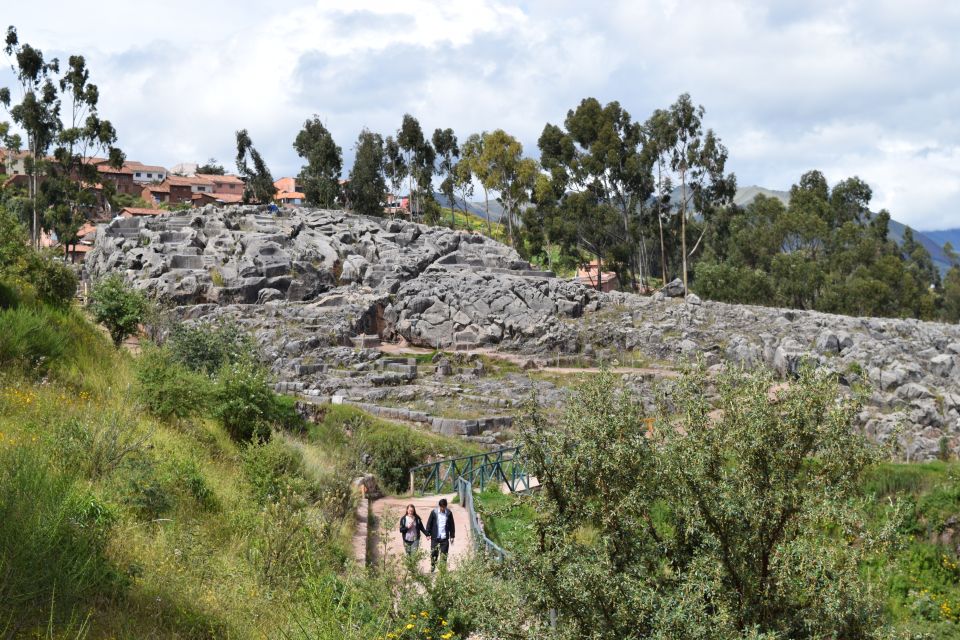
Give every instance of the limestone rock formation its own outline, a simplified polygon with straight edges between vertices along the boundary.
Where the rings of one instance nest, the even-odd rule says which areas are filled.
[[[370,403],[419,400],[428,405],[443,398],[472,395],[492,408],[509,407],[536,388],[543,402],[559,404],[565,392],[522,372],[484,383],[484,364],[432,363],[429,376],[417,377],[417,363],[388,362],[377,347],[381,339],[446,350],[504,350],[523,355],[528,366],[540,366],[567,355],[614,363],[628,355],[666,369],[697,360],[712,368],[727,366],[769,366],[787,379],[806,363],[834,371],[843,385],[869,389],[869,399],[860,416],[860,427],[877,441],[898,437],[904,458],[925,459],[936,455],[942,442],[956,451],[960,442],[960,330],[958,326],[898,319],[854,318],[813,312],[724,304],[683,295],[683,284],[676,280],[652,297],[602,292],[532,269],[514,250],[477,234],[332,211],[304,209],[275,215],[258,207],[204,208],[166,216],[114,220],[104,228],[86,262],[92,278],[117,270],[136,286],[176,305],[175,315],[184,322],[227,318],[248,329],[280,381],[280,391],[318,396],[343,396]],[[629,384],[648,402],[653,387],[642,377]]]

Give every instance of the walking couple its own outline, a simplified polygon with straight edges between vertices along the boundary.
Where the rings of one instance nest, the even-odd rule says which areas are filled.
[[[453,515],[448,509],[446,499],[439,499],[437,508],[432,510],[425,527],[413,504],[407,506],[405,515],[401,517],[399,529],[407,555],[412,556],[418,551],[421,533],[431,539],[431,572],[434,571],[439,555],[442,554],[445,563],[449,550],[449,545],[453,544],[455,536],[455,525]]]

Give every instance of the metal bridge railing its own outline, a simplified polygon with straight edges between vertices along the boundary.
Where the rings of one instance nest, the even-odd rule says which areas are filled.
[[[477,550],[485,553],[497,561],[502,562],[508,555],[506,551],[490,539],[485,533],[482,521],[476,511],[474,503],[473,484],[462,476],[457,479],[457,492],[459,496],[461,505],[467,510],[474,544]]]
[[[529,477],[518,454],[519,447],[508,447],[485,453],[441,460],[410,469],[410,495],[458,491],[458,480],[462,477],[479,487],[481,491],[491,482],[505,483],[511,492],[530,490]]]

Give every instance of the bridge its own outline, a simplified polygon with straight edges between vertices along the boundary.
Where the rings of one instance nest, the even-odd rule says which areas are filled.
[[[445,459],[422,465],[410,469],[410,496],[454,492],[459,496],[460,504],[467,512],[471,538],[476,548],[499,561],[503,560],[509,555],[506,551],[490,539],[485,533],[482,521],[476,511],[474,503],[474,487],[482,491],[491,483],[506,493],[525,493],[538,486],[537,480],[527,473],[518,447],[508,447],[481,454]]]

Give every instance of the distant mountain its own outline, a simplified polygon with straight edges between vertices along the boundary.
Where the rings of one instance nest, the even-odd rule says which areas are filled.
[[[949,242],[955,250],[960,251],[960,228],[955,228],[953,229],[931,231],[925,231],[921,232],[927,237],[930,238],[942,246],[948,242]]]
[[[466,202],[466,207],[467,211],[485,220],[486,216],[485,205],[483,201]],[[489,203],[490,218],[491,222],[499,222],[503,215],[503,207],[492,197]],[[435,191],[434,196],[437,201],[442,207],[453,208],[453,206],[444,194]],[[463,202],[457,198],[455,205],[457,210],[463,210]]]

